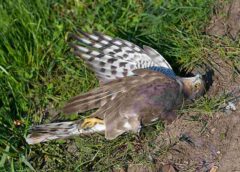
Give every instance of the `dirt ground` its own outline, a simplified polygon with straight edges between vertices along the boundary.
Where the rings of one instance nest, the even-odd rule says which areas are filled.
[[[240,16],[239,18],[240,12],[240,1],[238,0],[219,0],[219,4],[222,4],[218,6],[216,6],[215,10],[215,14],[212,18],[210,23],[206,30],[207,34],[214,36],[228,36],[232,38],[232,39],[236,39],[239,37],[240,25]]]
[[[137,165],[129,165],[127,172],[161,171],[165,172],[186,171],[211,172],[240,172],[240,102],[240,76],[233,71],[239,70],[231,61],[227,61],[217,56],[210,56],[208,60],[212,62],[212,66],[214,73],[213,78],[213,82],[207,93],[208,96],[218,96],[225,92],[229,93],[234,99],[230,101],[236,106],[230,110],[226,108],[228,102],[218,111],[211,117],[203,118],[202,122],[194,121],[192,117],[195,114],[185,114],[171,124],[167,126],[165,132],[161,134],[155,142],[159,147],[168,145],[167,146],[168,151],[161,157],[156,157],[155,167],[144,167]],[[225,0],[222,7],[216,7],[214,16],[213,16],[209,26],[206,29],[206,33],[212,37],[227,36],[234,40],[238,39],[240,28],[240,0],[233,0],[226,2]]]
[[[222,172],[240,172],[240,112],[240,105],[239,101],[240,93],[240,76],[234,75],[234,71],[236,67],[231,61],[227,61],[217,56],[208,57],[212,63],[214,72],[213,83],[207,93],[210,96],[215,96],[220,95],[224,92],[230,93],[232,97],[237,98],[232,100],[235,106],[231,111],[224,108],[214,114],[212,119],[208,119],[204,123],[195,122],[190,118],[191,114],[186,114],[167,127],[167,129],[159,139],[160,144],[166,142],[172,145],[166,157],[160,160],[161,162],[165,161],[168,164],[172,164],[170,165],[176,169],[168,169],[165,171],[208,171],[213,172],[217,171]],[[221,9],[216,9],[216,13],[212,18],[210,26],[206,29],[206,33],[214,37],[223,36],[227,36],[235,40],[239,38],[240,24],[240,0],[234,0],[225,4]]]

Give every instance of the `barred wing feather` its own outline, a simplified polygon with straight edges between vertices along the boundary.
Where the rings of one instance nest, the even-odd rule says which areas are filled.
[[[96,32],[91,33],[93,34],[86,33],[80,30],[79,30],[78,34],[70,34],[69,37],[74,40],[69,44],[73,49],[74,54],[78,56],[84,60],[96,74],[99,80],[103,82],[108,82],[115,79],[133,75],[134,75],[134,69],[149,68],[150,70],[163,71],[163,74],[166,68],[174,77],[175,74],[172,70],[171,66],[168,63],[157,51],[148,46],[144,46],[143,49],[136,45],[128,41],[119,38],[115,38]],[[164,73],[167,75],[169,73]]]

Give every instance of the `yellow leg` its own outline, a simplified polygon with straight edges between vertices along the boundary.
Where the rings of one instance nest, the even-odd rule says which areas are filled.
[[[102,124],[104,124],[104,121],[100,119],[96,118],[87,118],[85,119],[84,119],[83,123],[81,125],[82,128],[91,128],[97,124],[97,123]]]

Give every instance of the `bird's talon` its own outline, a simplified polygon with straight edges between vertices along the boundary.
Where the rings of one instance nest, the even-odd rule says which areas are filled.
[[[81,125],[82,128],[90,128],[94,127],[97,123],[102,124],[103,124],[103,120],[96,118],[88,118],[84,119],[83,123]]]

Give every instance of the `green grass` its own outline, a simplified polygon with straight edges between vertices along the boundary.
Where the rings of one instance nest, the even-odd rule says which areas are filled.
[[[92,72],[88,70],[84,64],[72,55],[66,42],[67,32],[74,32],[78,27],[85,31],[97,30],[112,36],[117,36],[131,41],[141,46],[145,44],[154,48],[163,54],[178,72],[182,70],[189,71],[197,65],[207,64],[205,57],[213,50],[222,53],[224,57],[235,59],[236,54],[231,51],[227,54],[223,53],[223,48],[212,44],[208,37],[204,35],[204,29],[212,13],[214,0],[188,0],[184,1],[174,0],[139,1],[135,0],[123,1],[113,1],[107,0],[101,1],[81,0],[52,0],[48,1],[40,0],[33,1],[27,0],[7,1],[1,1],[0,6],[0,108],[0,171],[26,171],[30,170],[43,171],[85,171],[89,170],[100,171],[106,171],[110,168],[125,167],[130,163],[136,163],[151,164],[150,154],[157,156],[165,151],[149,152],[150,148],[156,146],[151,143],[164,128],[161,123],[145,128],[139,136],[128,134],[120,137],[113,141],[107,141],[101,136],[81,137],[63,141],[55,141],[29,147],[25,142],[27,131],[32,124],[42,123],[54,120],[56,117],[50,114],[46,117],[44,111],[48,109],[61,107],[66,100],[72,96],[96,87],[98,83]],[[65,120],[78,118],[77,114],[72,116],[60,116],[59,120]],[[19,119],[23,124],[18,126],[13,123]]]

